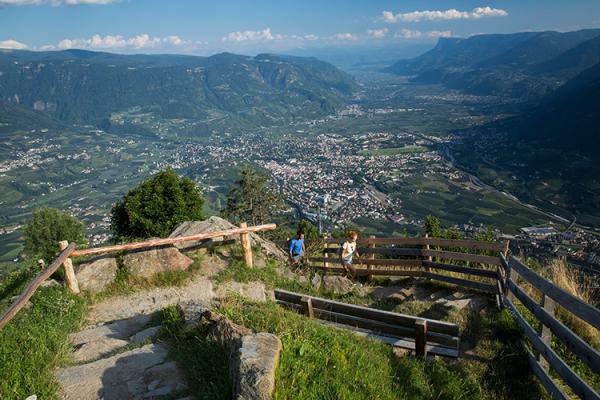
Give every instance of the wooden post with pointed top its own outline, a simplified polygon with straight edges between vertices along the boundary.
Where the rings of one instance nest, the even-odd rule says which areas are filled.
[[[375,237],[374,235],[370,235],[369,237],[368,246],[370,248],[375,248],[375,244],[373,240]],[[373,265],[367,262],[367,270],[371,270],[373,269]],[[374,253],[370,253],[368,257],[368,259],[375,259],[375,255]],[[367,280],[371,280],[372,279],[372,275],[367,275]]]
[[[250,242],[249,234],[248,232],[240,234],[240,238],[242,247],[244,253],[244,257],[246,265],[251,268],[253,267],[253,259],[252,250]],[[240,228],[247,228],[247,222],[240,222]]]
[[[80,291],[77,279],[74,270],[71,258],[67,258],[63,263],[64,270],[65,274],[65,283],[68,289],[73,293],[80,293]],[[65,250],[68,246],[68,241],[59,241],[59,247],[61,252]]]

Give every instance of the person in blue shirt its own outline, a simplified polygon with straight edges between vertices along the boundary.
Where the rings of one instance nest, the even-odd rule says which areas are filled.
[[[290,240],[289,245],[289,249],[288,249],[290,261],[294,265],[298,264],[303,256],[305,251],[304,238],[304,233],[298,230],[296,238]]]

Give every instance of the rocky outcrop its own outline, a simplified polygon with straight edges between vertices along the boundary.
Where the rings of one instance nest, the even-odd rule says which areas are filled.
[[[275,386],[275,374],[282,346],[280,339],[275,335],[268,333],[258,333],[242,337],[242,344],[239,350],[238,365],[238,378],[235,383],[234,393],[237,399],[249,400],[253,399],[260,400],[264,400],[271,399]]]
[[[153,248],[134,251],[127,253],[123,256],[123,263],[127,268],[130,274],[141,277],[150,277],[156,273],[169,271],[184,270],[188,268],[193,262],[193,260],[179,252],[178,248],[171,246],[162,246]]]
[[[336,294],[341,295],[349,293],[353,290],[354,286],[353,282],[349,279],[345,277],[336,275],[325,275],[322,279],[322,288],[327,291]]]
[[[109,284],[113,282],[116,276],[118,267],[116,259],[114,257],[102,256],[93,259],[76,267],[75,273],[79,284],[80,289],[89,291],[95,293],[99,292],[105,289]]]
[[[213,216],[203,221],[191,221],[182,223],[173,231],[169,237],[177,237],[237,228],[236,226],[221,217]],[[261,237],[255,233],[250,233],[250,238],[251,244],[260,247],[263,253],[269,256],[277,259],[283,261],[287,260],[285,252],[274,243]],[[224,238],[216,238],[200,242],[190,242],[177,244],[178,248],[182,249],[186,249],[202,247],[211,247],[223,242]],[[236,236],[231,238],[237,241],[241,240],[237,234]],[[261,260],[255,260],[256,266],[261,264]]]
[[[117,399],[149,399],[173,396],[187,388],[184,378],[174,362],[168,360],[168,351],[166,347],[160,344],[148,344],[148,345],[110,357],[101,359],[90,363],[61,369],[56,372],[56,377],[61,386],[63,399],[78,400]]]
[[[109,354],[113,351],[130,343],[128,339],[142,330],[152,319],[152,315],[138,315],[132,318],[120,320],[110,323],[102,325],[90,327],[74,334],[70,335],[70,339],[75,349],[73,354],[74,360],[79,362],[92,360]]]
[[[271,399],[275,384],[275,373],[279,362],[279,358],[282,347],[280,339],[275,335],[268,333],[253,333],[248,329],[232,322],[216,313],[207,310],[202,312],[199,322],[203,324],[208,335],[225,346],[229,353],[230,377],[233,383],[233,398],[241,400],[264,400]],[[183,316],[197,316],[199,311],[193,304],[179,305]]]

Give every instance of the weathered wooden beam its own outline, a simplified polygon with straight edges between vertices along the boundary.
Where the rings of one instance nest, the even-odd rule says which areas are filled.
[[[524,348],[527,356],[528,361],[534,373],[540,381],[542,385],[550,395],[553,400],[568,400],[569,398],[560,388],[549,375],[546,369],[543,368],[536,358],[527,347],[525,343],[522,344]]]
[[[240,237],[241,245],[243,250],[245,263],[249,268],[253,268],[253,257],[249,234],[246,230],[240,233]],[[247,223],[242,221],[239,228],[243,230],[248,228]]]
[[[557,303],[597,329],[600,329],[600,310],[574,296],[545,279],[540,276],[524,265],[515,257],[511,257],[509,261],[510,268],[518,273],[524,279],[530,283],[538,290],[551,298]]]
[[[570,351],[590,367],[590,369],[596,373],[600,374],[600,352],[591,346],[560,321],[551,313],[539,304],[513,281],[509,280],[507,283],[507,288],[544,326],[548,327],[551,331],[566,347]]]
[[[577,374],[565,361],[561,359],[551,347],[544,343],[535,330],[524,318],[510,299],[507,296],[504,300],[506,307],[510,310],[517,325],[532,345],[547,361],[551,367],[571,389],[576,395],[583,399],[590,400],[600,400],[600,395],[584,381]]]
[[[427,336],[427,320],[415,320],[415,355],[420,358],[425,358],[427,354],[426,348]]]
[[[434,261],[423,260],[422,265],[428,268],[449,271],[464,274],[485,277],[492,278],[496,278],[497,274],[496,271],[476,268],[472,268],[466,267],[443,263],[433,262]]]
[[[66,258],[63,264],[65,275],[64,274],[66,287],[73,293],[80,293],[78,282],[74,271],[73,264],[71,258]],[[68,241],[59,241],[59,248],[61,252],[65,250],[68,246]]]
[[[542,293],[542,299],[539,305],[549,314],[554,316],[555,302],[551,298]],[[545,344],[549,346],[551,345],[552,333],[549,327],[542,323],[538,332],[541,339]],[[549,371],[549,366],[546,360],[538,355],[538,360],[543,368],[547,371]]]
[[[159,239],[155,239],[147,241],[118,245],[78,250],[74,251],[71,255],[73,257],[79,256],[101,254],[114,252],[140,249],[191,241],[197,241],[226,236],[232,236],[244,233],[258,232],[272,230],[276,229],[277,225],[275,224],[266,224],[243,228],[235,228],[219,231],[203,233],[194,235],[171,238]]]
[[[44,281],[50,277],[64,262],[71,254],[75,249],[75,244],[71,242],[60,254],[55,261],[53,261],[47,269],[36,276],[13,304],[4,312],[0,318],[0,329],[2,329],[25,305]]]
[[[423,272],[423,277],[463,286],[494,294],[496,291],[496,286],[488,284],[481,283],[458,278],[451,277],[427,272]]]
[[[454,336],[458,336],[459,332],[458,325],[442,321],[417,317],[351,304],[336,301],[312,296],[309,296],[280,289],[275,289],[274,294],[276,299],[296,304],[300,304],[301,297],[311,297],[313,308],[334,312],[342,314],[346,314],[395,325],[403,326],[414,330],[414,321],[418,319],[424,319],[428,321],[430,333],[436,333]]]
[[[377,238],[373,235],[372,235],[370,236],[369,237],[369,243],[368,245],[369,249],[374,250],[375,250],[375,246],[374,239]],[[370,253],[368,257],[370,260],[374,260],[375,259],[375,255],[374,253]],[[367,264],[367,268],[368,270],[372,270],[373,268],[373,264]],[[372,275],[367,275],[367,279],[372,279]]]
[[[307,315],[310,319],[314,319],[314,311],[312,303],[312,299],[309,297],[303,296],[300,300],[301,309],[303,314]]]

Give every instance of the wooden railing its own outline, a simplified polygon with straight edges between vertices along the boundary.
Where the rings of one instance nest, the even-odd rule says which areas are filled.
[[[518,326],[530,344],[524,346],[532,370],[553,399],[569,399],[550,373],[551,369],[568,386],[575,395],[582,399],[600,399],[599,394],[587,383],[557,353],[552,346],[553,336],[586,365],[593,373],[600,374],[600,353],[554,316],[554,309],[557,304],[596,329],[600,329],[600,310],[597,309],[560,288],[531,270],[515,257],[508,258],[501,256],[503,275],[498,281],[502,291],[502,301],[512,315]],[[539,323],[541,329],[535,329],[516,305],[520,303]],[[518,283],[522,280],[536,289],[541,300],[537,301]],[[530,346],[537,354],[532,353]]]
[[[425,357],[428,352],[449,357],[458,357],[459,339],[459,329],[458,325],[438,320],[423,318],[344,303],[317,297],[308,296],[279,289],[275,289],[274,294],[277,303],[285,307],[299,311],[311,318],[315,318],[358,328],[368,332],[382,340],[391,339],[394,345],[414,350],[417,357]]]
[[[72,262],[71,257],[103,254],[149,248],[185,242],[206,240],[219,237],[239,235],[243,250],[245,262],[249,267],[253,267],[253,258],[249,235],[253,232],[267,231],[276,229],[276,224],[268,224],[249,227],[245,223],[241,223],[239,228],[231,229],[172,238],[158,239],[118,245],[76,250],[76,245],[65,241],[59,243],[61,252],[54,262],[45,270],[36,276],[20,296],[0,317],[0,330],[4,327],[26,304],[43,282],[47,279],[63,264],[65,271],[65,283],[70,292],[79,293],[79,288]]]
[[[353,259],[357,276],[396,276],[421,277],[467,287],[496,295],[497,303],[500,307],[500,296],[497,281],[501,264],[500,255],[506,255],[508,251],[509,241],[489,242],[470,240],[455,240],[424,237],[412,238],[393,237],[381,238],[371,236],[358,240],[357,252],[365,257]],[[345,239],[324,239],[320,241],[307,241],[307,246],[318,242],[322,247],[323,257],[309,257],[312,268],[329,273],[347,273],[341,266],[342,261],[339,256],[340,246]],[[469,253],[463,251],[478,252],[485,252],[495,255]]]

